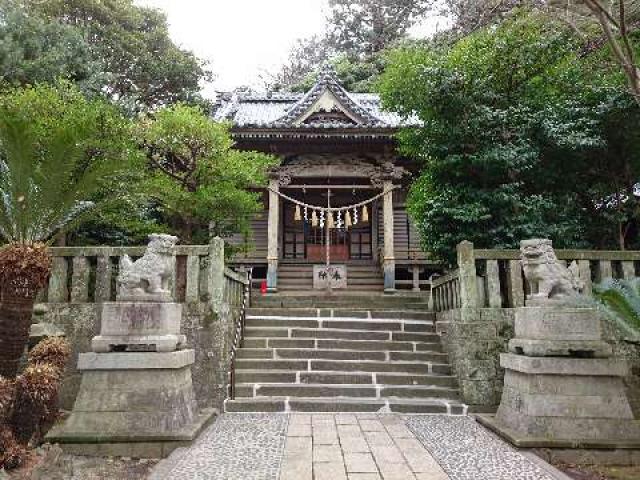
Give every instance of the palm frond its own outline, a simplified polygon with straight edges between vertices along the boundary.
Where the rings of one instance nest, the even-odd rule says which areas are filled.
[[[640,332],[640,279],[625,280],[617,279],[609,279],[594,287],[593,294],[595,298],[619,324],[623,324],[628,329],[632,329],[637,336]]]
[[[81,127],[55,129],[48,135],[46,144],[42,143],[27,120],[15,111],[0,111],[0,235],[10,242],[31,243],[48,240],[58,231],[89,212],[95,206],[90,200],[103,179],[114,173],[114,165],[107,161],[87,162],[83,139],[86,134]]]

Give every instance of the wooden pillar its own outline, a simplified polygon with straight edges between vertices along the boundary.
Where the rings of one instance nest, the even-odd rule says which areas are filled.
[[[384,283],[384,289],[385,293],[391,293],[395,292],[395,260],[394,237],[393,187],[391,179],[383,181],[383,191],[386,192],[383,197],[384,248],[383,261]]]
[[[279,184],[278,179],[271,179],[269,183],[269,199],[268,222],[268,236],[267,259],[268,266],[267,273],[267,291],[271,293],[277,292],[278,260],[279,216],[279,195],[275,192],[279,192]]]

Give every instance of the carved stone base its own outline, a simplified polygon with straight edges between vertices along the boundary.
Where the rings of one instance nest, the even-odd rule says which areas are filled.
[[[47,436],[48,441],[75,445],[72,451],[77,452],[81,444],[103,444],[108,445],[128,443],[152,443],[186,442],[192,440],[212,413],[198,414],[191,378],[191,367],[195,358],[193,349],[167,353],[89,353],[80,355],[78,365],[83,374],[80,389],[71,414],[64,423],[56,426]]]
[[[517,309],[515,316],[515,338],[509,342],[509,350],[514,353],[536,356],[611,357],[612,350],[610,345],[601,340],[601,327],[599,313],[594,308],[550,307],[526,307]]]
[[[163,352],[168,352],[183,348],[186,342],[186,337],[180,333],[180,325],[182,313],[182,306],[177,303],[143,302],[106,302],[102,305],[100,334],[92,339],[92,350],[96,352],[105,353],[113,351],[141,350]]]
[[[640,425],[635,420],[625,393],[622,377],[628,372],[625,362],[612,359],[598,359],[534,357],[510,354],[501,354],[501,365],[506,370],[502,399],[493,423],[495,427],[523,440],[543,439],[581,444],[606,440],[610,442],[623,441],[632,441],[640,443]]]

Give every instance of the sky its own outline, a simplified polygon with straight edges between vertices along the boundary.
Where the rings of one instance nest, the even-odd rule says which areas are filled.
[[[216,76],[212,84],[204,85],[203,93],[208,97],[214,97],[217,90],[233,90],[237,86],[248,85],[258,89],[262,84],[261,79],[277,72],[280,66],[285,63],[289,52],[297,39],[324,32],[327,9],[327,0],[136,0],[135,4],[155,7],[164,11],[167,15],[172,40],[181,47],[191,50],[200,58],[209,62],[209,66]],[[426,36],[445,21],[440,18],[431,18],[413,29],[414,36]]]

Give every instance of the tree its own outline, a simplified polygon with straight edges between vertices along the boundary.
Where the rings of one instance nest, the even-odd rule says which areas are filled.
[[[170,104],[179,101],[199,101],[199,82],[208,79],[210,75],[204,64],[191,53],[176,46],[170,39],[165,15],[159,10],[137,6],[130,0],[15,0],[22,2],[32,15],[38,15],[50,21],[70,26],[80,32],[89,44],[92,58],[100,63],[105,75],[101,91],[133,110]]]
[[[566,12],[565,18],[570,19],[570,15],[581,17],[586,11],[597,21],[616,61],[622,69],[626,78],[629,90],[640,106],[640,65],[637,60],[638,54],[638,47],[634,44],[632,23],[640,21],[640,4],[635,0],[579,0],[575,2],[568,2],[564,0],[549,0],[549,6],[561,6]],[[569,19],[572,25],[577,28],[577,24]]]
[[[384,62],[383,50],[405,38],[409,29],[428,11],[432,4],[432,0],[348,0],[331,0],[329,4],[330,12],[327,18],[328,25],[326,33],[299,40],[292,49],[287,62],[274,77],[269,87],[278,90],[306,91],[313,83],[317,69],[323,62],[330,61],[334,64],[339,77],[347,89],[358,92],[370,92],[378,76],[382,73]]]
[[[91,55],[89,46],[78,29],[55,22],[51,22],[36,15],[31,15],[14,2],[4,0],[0,2],[0,81],[14,86],[55,81],[61,77],[87,86],[98,82],[100,67]]]
[[[68,85],[57,87],[41,86],[12,90],[0,98],[0,198],[0,236],[8,243],[0,251],[0,375],[13,378],[27,342],[35,295],[47,280],[50,268],[50,257],[45,243],[50,241],[95,208],[96,204],[90,201],[102,183],[125,165],[126,155],[118,155],[115,149],[108,148],[108,138],[103,137],[105,123],[117,121],[118,115],[112,107],[98,100],[88,101],[74,88]],[[48,122],[40,120],[43,113],[52,115]]]
[[[531,236],[550,236],[559,247],[617,244],[620,225],[630,232],[638,222],[629,216],[636,199],[629,191],[628,179],[632,178],[631,188],[640,174],[637,134],[637,112],[617,86],[619,82],[609,69],[602,75],[600,85],[593,85],[594,66],[598,64],[602,71],[603,52],[597,51],[583,57],[581,40],[565,25],[538,14],[526,15],[521,12],[496,27],[479,31],[453,44],[402,49],[393,53],[381,82],[384,103],[405,115],[417,115],[425,126],[403,132],[400,137],[402,152],[423,161],[423,172],[410,191],[409,208],[421,232],[426,249],[442,257],[451,259],[457,242],[466,238],[483,247],[516,247],[519,240]],[[627,119],[630,133],[620,129],[620,123]]]
[[[146,154],[150,171],[145,186],[147,193],[159,203],[163,215],[173,231],[185,242],[190,242],[198,236],[200,241],[206,240],[209,224],[213,227],[213,234],[223,236],[246,230],[251,217],[261,209],[257,194],[247,190],[252,187],[258,187],[266,183],[266,169],[276,161],[271,156],[255,152],[246,152],[234,149],[228,125],[213,122],[196,107],[180,104],[160,110],[139,125],[138,138]]]
[[[407,32],[432,6],[432,0],[330,0],[329,5],[331,10],[329,15],[328,44],[337,51],[356,57],[370,56],[383,50],[397,40],[405,36]]]

